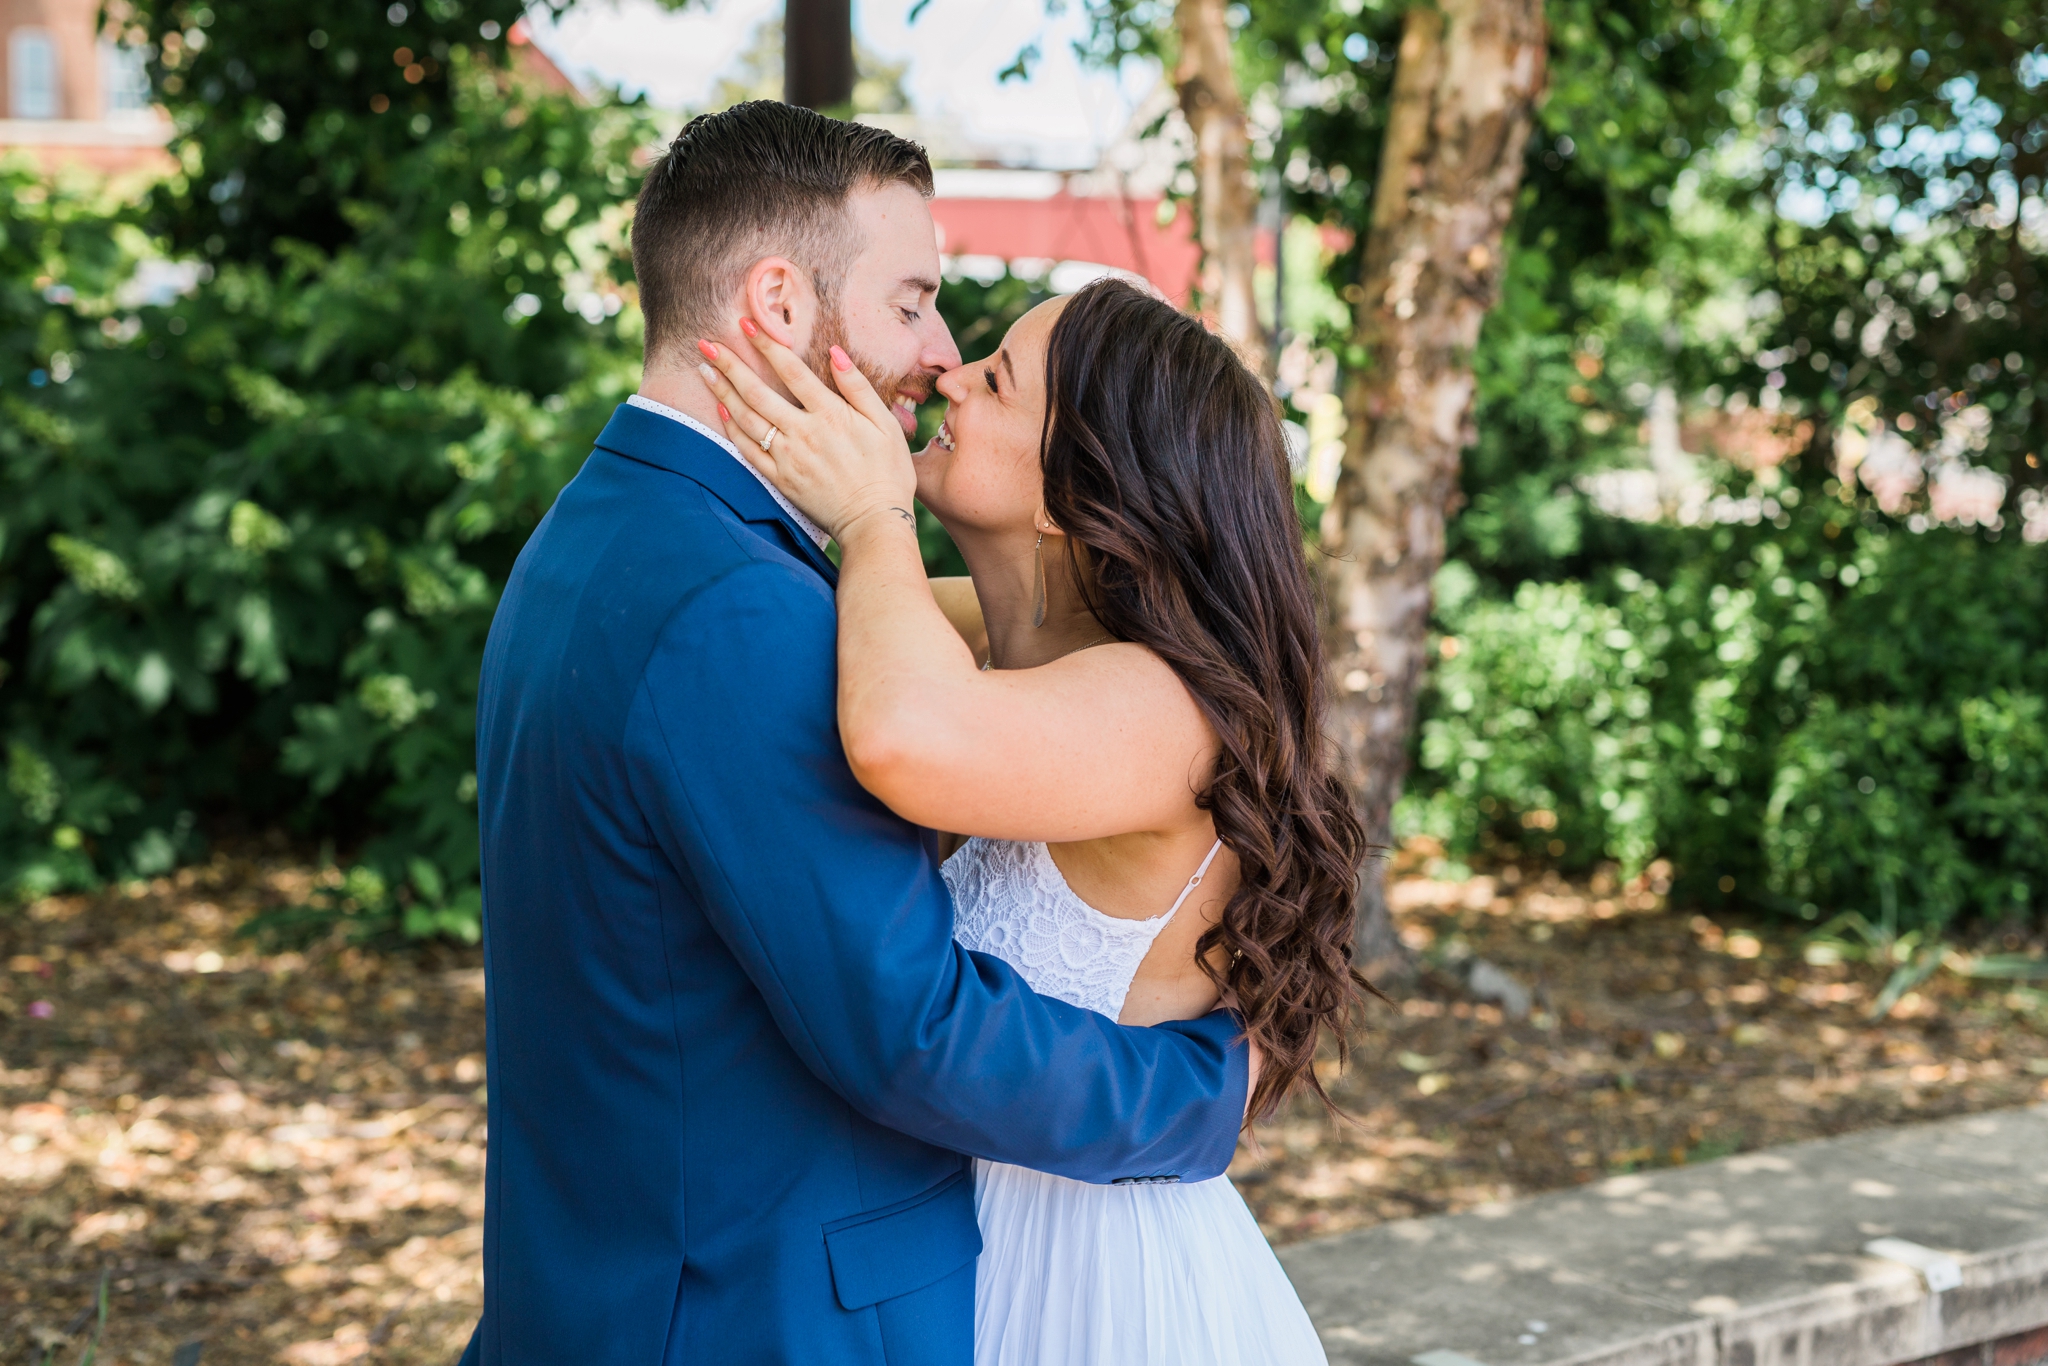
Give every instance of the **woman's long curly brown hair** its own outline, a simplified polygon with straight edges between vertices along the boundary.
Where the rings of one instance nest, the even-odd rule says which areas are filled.
[[[1045,507],[1093,569],[1088,605],[1108,633],[1154,650],[1180,677],[1222,741],[1213,781],[1197,798],[1240,863],[1241,884],[1197,946],[1202,962],[1267,1057],[1249,1115],[1266,1117],[1298,1086],[1331,1103],[1313,1067],[1319,1038],[1327,1029],[1343,1056],[1348,1019],[1369,984],[1352,966],[1354,888],[1368,845],[1348,794],[1333,771],[1324,732],[1325,685],[1316,606],[1278,413],[1264,388],[1221,338],[1159,298],[1112,278],[1072,295],[1051,330],[1047,360],[1047,411],[1041,446]],[[1220,945],[1228,966],[1212,962]]]

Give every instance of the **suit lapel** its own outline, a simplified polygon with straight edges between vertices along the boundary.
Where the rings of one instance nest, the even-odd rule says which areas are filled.
[[[595,443],[598,448],[681,475],[712,492],[745,522],[778,525],[789,548],[836,587],[837,567],[783,509],[755,475],[738,458],[685,424],[629,404],[620,404]]]

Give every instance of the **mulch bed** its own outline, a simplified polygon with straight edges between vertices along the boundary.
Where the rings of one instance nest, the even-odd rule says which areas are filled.
[[[2048,991],[1939,973],[1903,998],[1883,1021],[1869,1018],[1892,966],[1827,960],[1784,923],[1670,909],[1661,867],[1623,887],[1607,874],[1579,883],[1508,867],[1463,881],[1432,881],[1430,851],[1412,846],[1397,860],[1391,894],[1403,937],[1427,965],[1472,956],[1496,965],[1533,990],[1536,1009],[1519,1022],[1469,996],[1452,970],[1428,966],[1354,1037],[1352,1064],[1329,1088],[1348,1117],[1332,1121],[1306,1102],[1256,1131],[1231,1171],[1276,1244],[1392,1219],[1456,1210],[1636,1170],[1683,1164],[1771,1145],[2048,1099]],[[2039,951],[2015,934],[1988,946],[2002,953]]]
[[[172,877],[0,913],[0,1360],[76,1360],[91,1334],[92,1300],[104,1274],[110,1294],[99,1364],[187,1363],[452,1363],[478,1311],[484,1133],[482,974],[477,950],[437,945],[379,954],[336,942],[271,953],[232,932],[262,909],[301,902],[325,874],[281,851],[241,850]],[[1809,961],[1792,929],[1669,909],[1654,875],[1627,886],[1504,869],[1460,881],[1434,880],[1427,848],[1403,852],[1393,890],[1403,934],[1425,966],[1361,1023],[1350,1069],[1326,1072],[1345,1119],[1300,1101],[1248,1139],[1232,1172],[1276,1243],[1797,1139],[2048,1098],[2048,993],[1937,974],[1880,1023],[1866,1018],[1885,967]],[[1453,964],[1476,955],[1533,989],[1535,1010],[1519,1021],[1468,994]]]

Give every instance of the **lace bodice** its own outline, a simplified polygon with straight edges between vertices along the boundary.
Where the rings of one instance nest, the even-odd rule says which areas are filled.
[[[996,956],[1015,967],[1036,992],[1117,1018],[1144,956],[1188,895],[1162,914],[1142,921],[1110,916],[1086,904],[1071,890],[1045,844],[975,838],[969,840],[945,863],[942,872],[955,900],[955,937],[964,947]],[[1209,866],[1207,859],[1186,889],[1192,892]]]

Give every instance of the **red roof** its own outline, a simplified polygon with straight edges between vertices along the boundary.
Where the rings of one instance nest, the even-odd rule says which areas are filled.
[[[1178,205],[1165,227],[1158,222],[1161,199],[1079,197],[1063,192],[1042,199],[938,198],[930,204],[945,254],[1092,262],[1141,275],[1177,304],[1185,305],[1195,282],[1201,256],[1187,208]]]
[[[532,39],[531,30],[524,17],[515,21],[506,35],[510,50],[510,63],[513,70],[551,93],[581,94],[574,84]]]

